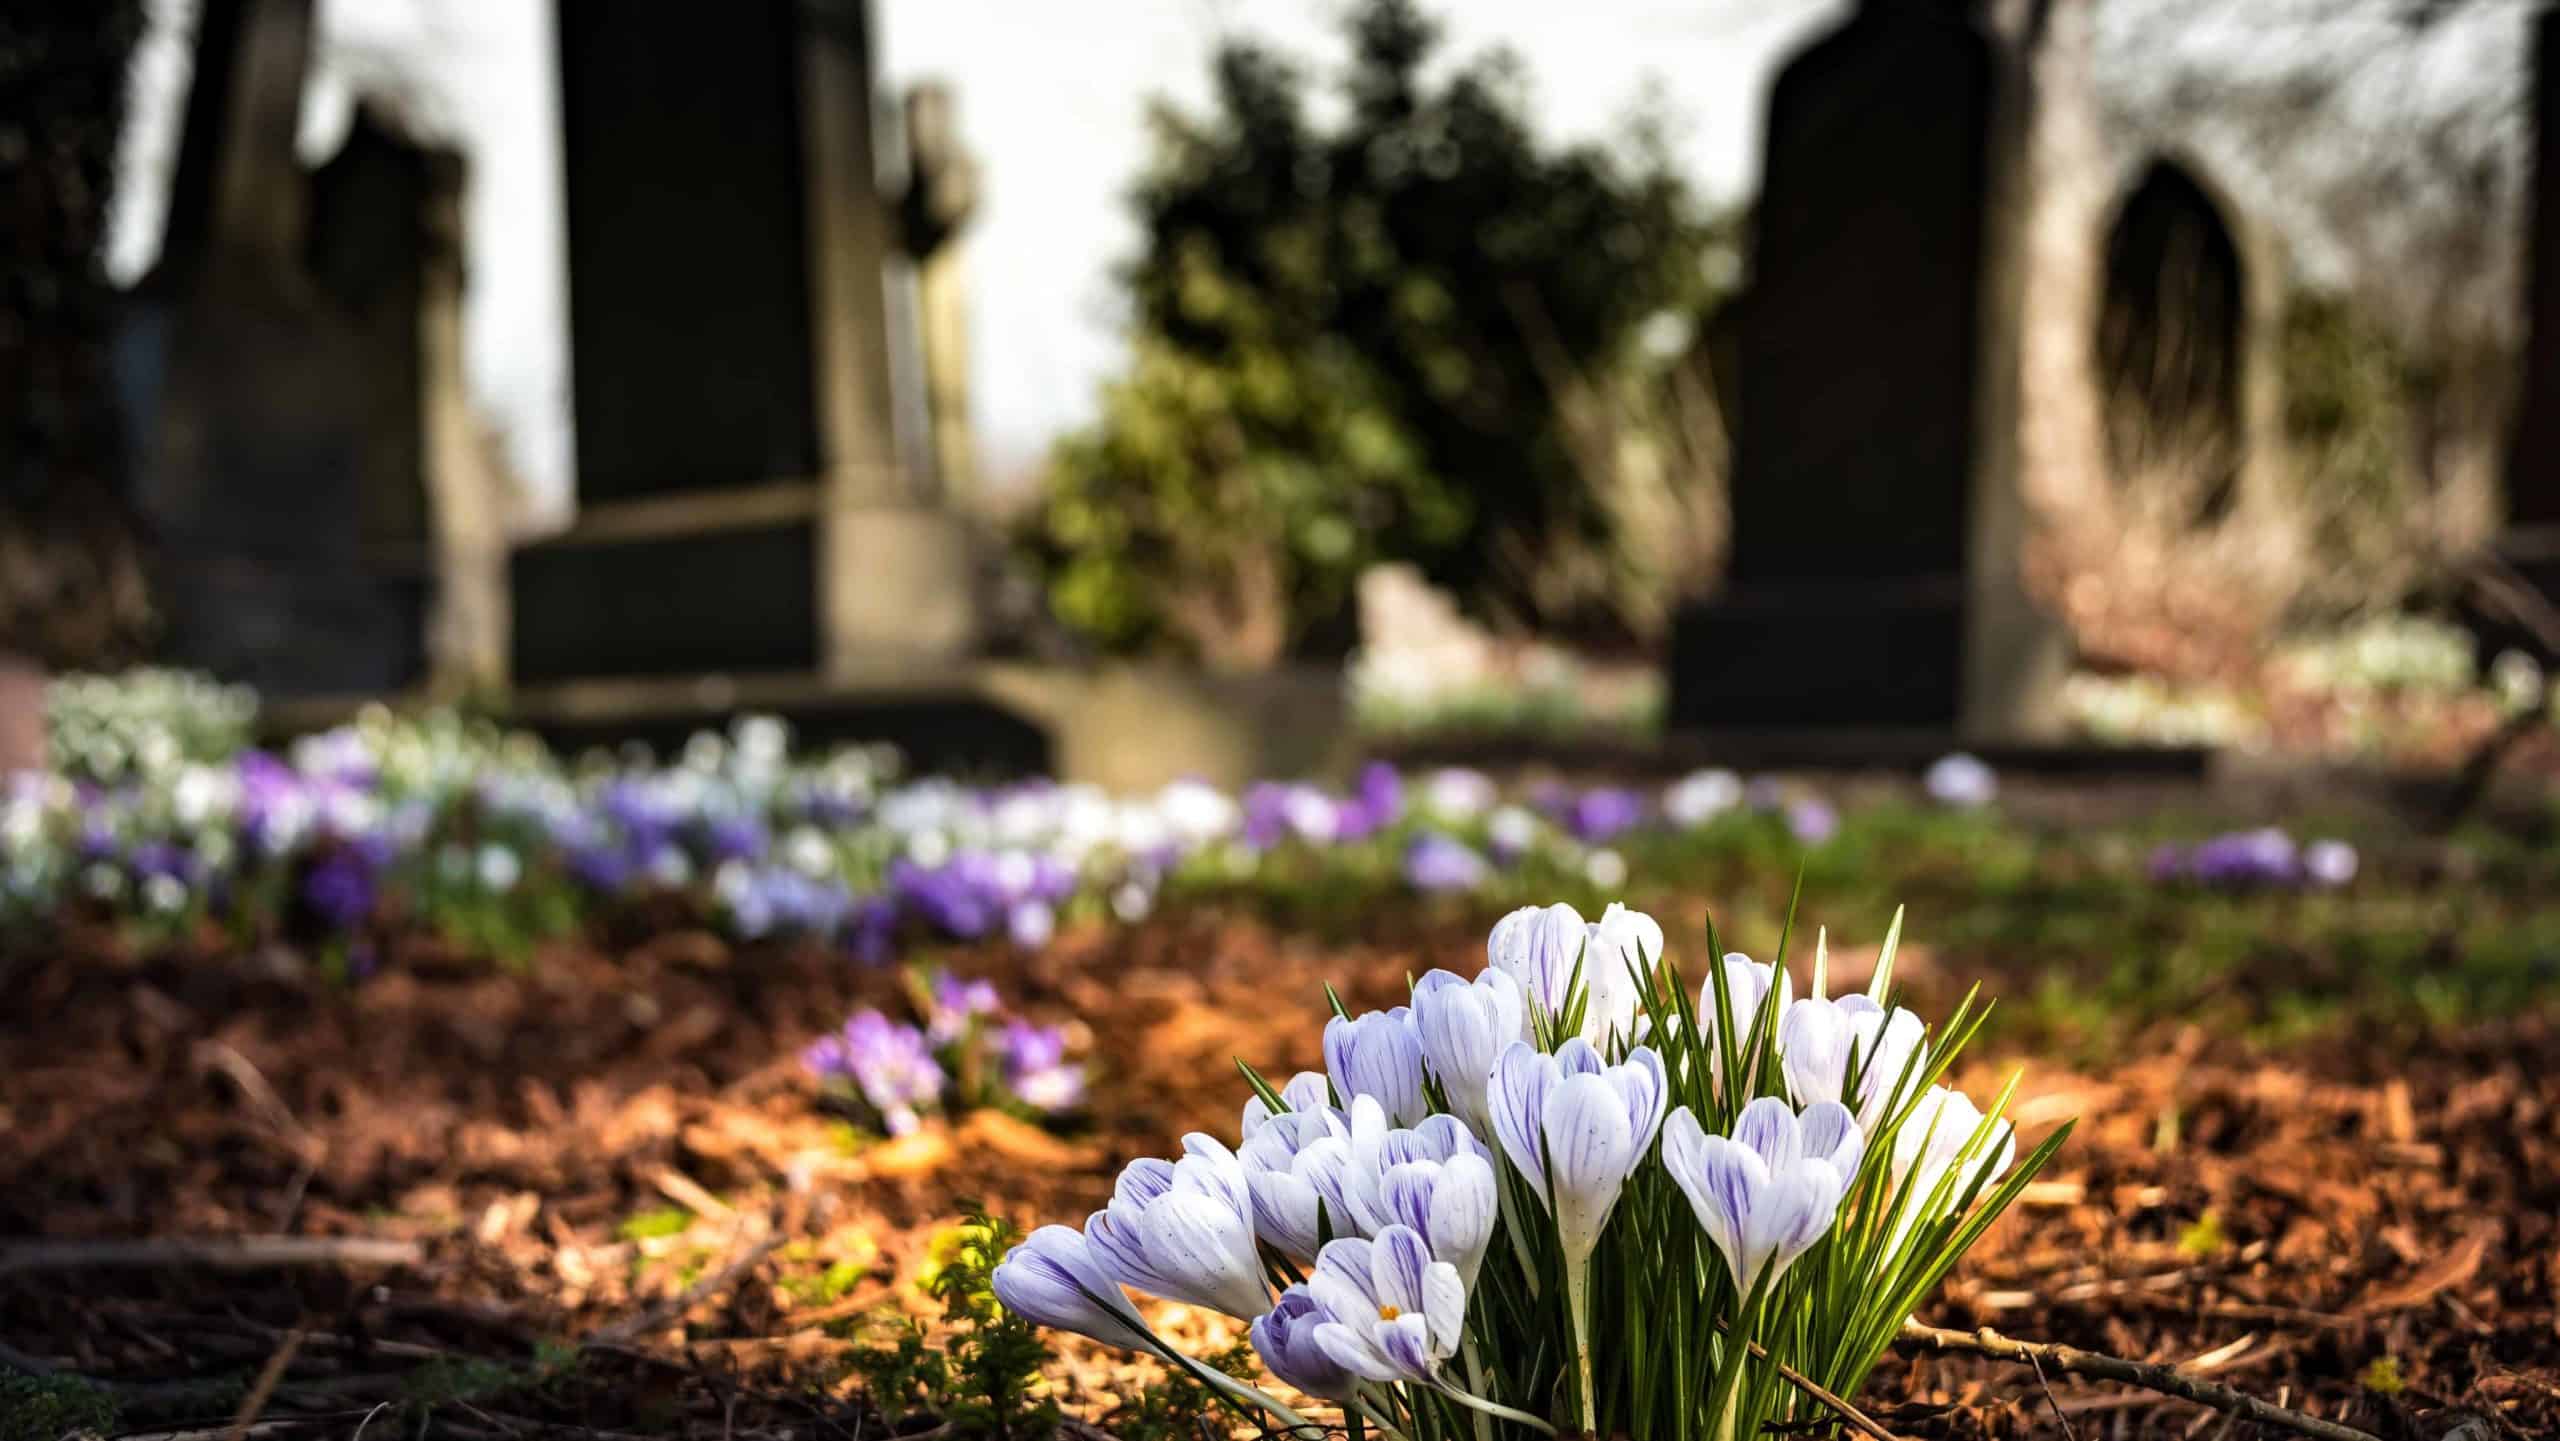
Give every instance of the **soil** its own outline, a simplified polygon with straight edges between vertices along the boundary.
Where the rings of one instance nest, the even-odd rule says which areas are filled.
[[[1188,906],[1133,927],[1071,931],[1036,956],[995,945],[947,953],[1034,1018],[1072,1023],[1095,1071],[1090,1115],[1060,1136],[982,1112],[895,1142],[852,1145],[795,1054],[859,1004],[902,1005],[897,977],[812,951],[732,948],[683,929],[619,947],[557,946],[508,974],[415,945],[353,988],[316,980],[286,956],[208,953],[137,962],[73,937],[0,969],[0,1236],[0,1302],[0,1362],[100,1378],[124,1397],[128,1432],[223,1426],[250,1400],[267,1435],[349,1435],[390,1402],[434,1396],[433,1435],[885,1436],[841,1371],[866,1317],[930,1313],[913,1280],[969,1201],[1024,1224],[1082,1220],[1129,1156],[1170,1152],[1187,1129],[1234,1135],[1242,1058],[1276,1077],[1316,1064],[1326,979],[1356,1008],[1391,1002],[1423,968],[1480,964],[1483,918],[1431,906],[1384,918],[1365,943],[1318,941],[1218,907]],[[1921,1319],[2171,1364],[2385,1437],[2560,1436],[2560,1027],[2545,1015],[2423,1036],[2341,1036],[2271,1052],[2192,1028],[2125,1037],[2112,1067],[2082,1074],[2031,1063],[2015,1107],[2029,1141],[2075,1114],[2082,1123],[2056,1164],[1953,1276]],[[1951,1354],[1890,1357],[1862,1400],[1908,1437],[2242,1435],[2253,1429],[2160,1395]],[[276,1235],[415,1243],[415,1254],[320,1265],[96,1264],[100,1242]],[[1145,1369],[1071,1344],[1050,1379],[1073,1413],[1101,1418]],[[1204,1348],[1235,1339],[1233,1323],[1163,1308],[1168,1331]],[[1969,1056],[1961,1081],[1983,1095],[2019,1057]],[[472,1367],[540,1372],[543,1385],[471,1390]],[[587,1343],[562,1373],[561,1341]]]

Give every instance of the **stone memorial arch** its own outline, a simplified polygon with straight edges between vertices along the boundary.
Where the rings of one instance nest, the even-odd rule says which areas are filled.
[[[2260,231],[2188,161],[2161,155],[2140,165],[2108,220],[2102,244],[2101,294],[2092,341],[2095,379],[2102,401],[2107,461],[2118,486],[2170,486],[2194,523],[2215,522],[2278,481],[2284,446],[2279,363],[2282,292],[2279,261]]]

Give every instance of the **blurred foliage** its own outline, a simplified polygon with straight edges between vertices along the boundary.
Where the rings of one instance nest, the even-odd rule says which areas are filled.
[[[1368,0],[1351,14],[1341,120],[1317,123],[1305,74],[1253,41],[1230,42],[1215,59],[1215,104],[1199,117],[1158,108],[1156,160],[1132,197],[1146,244],[1126,278],[1137,319],[1132,370],[1108,389],[1097,425],[1062,442],[1029,537],[1059,615],[1110,649],[1184,649],[1212,662],[1247,667],[1344,643],[1353,577],[1374,560],[1409,558],[1483,614],[1538,624],[1643,622],[1619,581],[1632,529],[1611,502],[1625,455],[1673,413],[1658,398],[1720,293],[1709,263],[1731,236],[1671,169],[1658,126],[1639,120],[1623,150],[1543,145],[1530,129],[1519,66],[1501,53],[1441,64],[1437,29],[1410,0]]]

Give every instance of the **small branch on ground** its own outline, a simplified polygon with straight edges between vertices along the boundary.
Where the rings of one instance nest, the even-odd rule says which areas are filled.
[[[359,1237],[310,1237],[270,1235],[217,1238],[171,1238],[90,1242],[29,1240],[0,1241],[0,1275],[24,1272],[94,1268],[121,1269],[192,1266],[230,1270],[302,1266],[406,1267],[422,1263],[426,1250],[414,1241]]]
[[[1898,1436],[1848,1401],[1784,1363],[1776,1361],[1759,1342],[1746,1341],[1750,1354],[1773,1365],[1781,1378],[1819,1404],[1831,1410],[1854,1430],[1874,1441],[1903,1441]],[[1730,1334],[1730,1327],[1720,1320],[1717,1329]]]
[[[1969,1353],[2034,1368],[2041,1379],[2046,1369],[2135,1386],[2220,1411],[2237,1419],[2281,1428],[2325,1441],[2380,1441],[2372,1433],[2286,1408],[2194,1376],[2171,1366],[2130,1360],[2059,1345],[2013,1340],[1986,1327],[1971,1333],[1905,1321],[1899,1339],[1908,1344]]]
[[[784,1242],[786,1234],[780,1227],[768,1225],[762,1238],[726,1266],[696,1282],[673,1300],[654,1306],[603,1329],[588,1338],[587,1345],[620,1346],[676,1322],[713,1295],[732,1288]]]

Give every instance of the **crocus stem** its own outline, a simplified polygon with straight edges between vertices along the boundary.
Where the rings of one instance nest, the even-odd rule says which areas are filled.
[[[1506,1185],[1496,1185],[1496,1199],[1502,1229],[1510,1241],[1533,1300],[1538,1297],[1540,1290],[1540,1273],[1528,1248],[1523,1228],[1515,1224],[1511,1188]]]
[[[1355,1397],[1346,1409],[1347,1416],[1365,1417],[1369,1426],[1392,1441],[1410,1441],[1405,1433],[1394,1425],[1388,1418],[1366,1400]]]
[[[1475,1338],[1469,1335],[1464,1342],[1464,1354],[1468,1372],[1470,1389],[1479,1394],[1485,1391],[1484,1374]],[[1475,1419],[1476,1441],[1492,1441],[1490,1416],[1480,1411]]]
[[[1549,1436],[1557,1435],[1555,1427],[1544,1419],[1470,1394],[1457,1388],[1444,1386],[1440,1388],[1443,1395],[1486,1416],[1497,1417],[1529,1426]],[[1587,1421],[1585,1430],[1593,1429]]]
[[[1594,1434],[1598,1432],[1589,1333],[1589,1266],[1587,1257],[1567,1259],[1566,1274],[1569,1310],[1574,1336],[1581,1398],[1582,1430]]]

